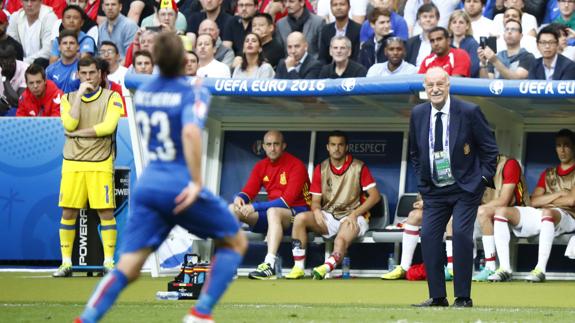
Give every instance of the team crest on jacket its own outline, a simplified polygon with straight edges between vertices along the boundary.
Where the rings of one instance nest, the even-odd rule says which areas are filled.
[[[280,176],[280,183],[281,185],[285,185],[287,184],[287,180],[286,173],[284,172],[282,172]]]
[[[470,145],[467,143],[465,143],[463,149],[463,151],[465,155],[469,155],[470,151]]]

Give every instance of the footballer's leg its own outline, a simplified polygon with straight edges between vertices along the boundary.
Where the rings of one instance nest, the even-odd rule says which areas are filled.
[[[402,253],[400,265],[396,266],[396,268],[389,272],[381,276],[381,278],[387,280],[404,279],[408,270],[411,266],[414,253],[419,241],[419,233],[423,215],[423,210],[419,209],[413,209],[409,214],[407,219],[403,227],[404,230],[402,236]]]
[[[539,239],[538,256],[538,261],[536,266],[526,278],[527,281],[532,282],[541,282],[545,281],[545,274],[548,261],[553,243],[553,240],[555,236],[556,227],[561,220],[561,213],[556,209],[543,209],[541,216],[541,227]]]
[[[114,209],[101,209],[97,211],[100,218],[101,224],[100,228],[104,255],[104,262],[103,264],[105,272],[108,272],[114,268],[114,254],[116,247],[117,237],[117,233],[116,220],[114,216]]]
[[[489,276],[495,273],[496,267],[496,261],[495,244],[493,224],[493,220],[495,213],[496,207],[483,206],[479,206],[477,216],[482,235],[482,241],[485,257],[485,268],[473,277],[473,281],[486,281]]]
[[[241,213],[241,209],[234,204],[229,204],[228,207],[229,211],[240,221],[247,224],[251,227],[253,227],[257,224],[259,216],[258,217],[258,212],[253,212],[246,214]]]
[[[60,243],[62,262],[57,271],[52,274],[53,277],[68,277],[72,276],[72,253],[75,236],[75,226],[77,217],[79,210],[74,208],[63,208],[59,231]]]
[[[520,207],[499,207],[495,210],[493,229],[494,227],[494,238],[496,249],[500,264],[499,269],[493,274],[488,277],[489,281],[497,282],[508,281],[512,279],[512,272],[510,262],[510,250],[509,252],[510,235],[509,226],[515,227],[519,225],[522,216]]]
[[[294,261],[294,266],[288,275],[286,275],[286,279],[298,279],[304,277],[304,273],[307,241],[307,233],[310,231],[320,234],[328,233],[324,223],[319,224],[314,217],[313,212],[309,211],[296,214],[292,229],[292,253]]]
[[[324,264],[313,269],[313,273],[314,279],[323,279],[327,273],[333,271],[342,260],[353,240],[358,237],[360,233],[364,234],[367,230],[368,226],[363,216],[357,216],[354,220],[348,216],[340,221],[340,225],[334,243],[334,251],[326,260]]]

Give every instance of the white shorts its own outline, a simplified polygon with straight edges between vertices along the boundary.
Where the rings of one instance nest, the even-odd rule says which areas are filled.
[[[516,226],[511,228],[515,236],[525,238],[535,236],[540,233],[541,225],[541,221],[542,209],[539,209],[531,207],[514,207],[519,211],[520,217],[519,224]]]
[[[328,229],[328,234],[322,236],[327,239],[334,237],[338,233],[341,223],[345,217],[340,220],[335,219],[332,214],[329,213],[322,210],[323,215]],[[358,237],[362,237],[366,233],[369,228],[369,226],[366,220],[363,216],[357,216],[357,222],[359,229]]]
[[[555,229],[555,236],[558,236],[564,233],[568,233],[573,232],[575,231],[575,220],[571,215],[571,214],[564,210],[560,208],[554,208],[554,210],[556,210],[561,214],[561,218],[559,223],[558,224]]]

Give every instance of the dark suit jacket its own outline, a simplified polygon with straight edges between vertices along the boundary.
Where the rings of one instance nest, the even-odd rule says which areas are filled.
[[[333,62],[329,64],[324,65],[319,74],[319,79],[332,78],[330,79],[341,78],[365,77],[367,73],[367,69],[362,65],[351,60],[349,60],[347,67],[343,74],[340,77],[335,71],[335,63]]]
[[[451,169],[456,182],[463,191],[482,194],[485,183],[482,177],[491,183],[496,169],[496,162],[498,151],[494,136],[485,118],[478,105],[457,99],[451,96],[449,130],[449,140]],[[424,103],[414,107],[411,114],[409,135],[410,147],[409,154],[418,178],[418,190],[423,195],[431,194],[435,187],[431,178],[430,161],[429,136],[431,107],[431,103]]]
[[[557,58],[556,64],[552,78],[554,80],[575,80],[575,63],[563,55],[559,54]],[[529,70],[528,79],[533,79],[546,80],[545,73],[543,63],[543,57],[535,60],[533,64]]]
[[[362,44],[359,55],[359,61],[362,65],[368,69],[373,65],[377,63],[382,63],[388,60],[384,53],[385,43],[387,36],[381,40],[381,44],[377,51],[377,62],[375,58],[376,56],[374,39],[372,38],[369,39]]]
[[[417,58],[421,44],[421,40],[420,35],[417,35],[412,37],[407,40],[405,50],[406,50],[406,54],[405,61],[409,62],[415,66],[417,66]]]
[[[323,26],[321,31],[320,38],[320,46],[318,59],[325,64],[328,64],[332,62],[332,59],[329,53],[330,43],[331,39],[334,37],[336,32],[335,27],[335,22]],[[357,61],[359,53],[360,37],[361,25],[350,19],[346,30],[346,37],[350,39],[352,43],[352,53],[350,59]]]
[[[295,69],[289,72],[287,70],[285,63],[285,59],[281,59],[277,66],[275,78],[278,79],[317,79],[322,68],[322,64],[308,53],[308,54],[301,66],[298,73]]]

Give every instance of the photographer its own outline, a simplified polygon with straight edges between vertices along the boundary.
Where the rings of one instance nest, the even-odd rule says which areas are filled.
[[[0,115],[4,115],[11,109],[9,108],[17,107],[19,97],[24,91],[26,87],[25,76],[25,71],[28,65],[22,61],[16,60],[16,50],[9,44],[2,44],[0,47],[0,66],[2,81],[0,84]]]

